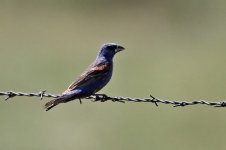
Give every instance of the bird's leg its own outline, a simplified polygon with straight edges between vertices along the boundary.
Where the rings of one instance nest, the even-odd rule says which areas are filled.
[[[100,100],[102,102],[104,102],[110,98],[105,94],[94,94],[95,97],[96,95],[95,101],[99,101]]]
[[[80,104],[82,104],[82,102],[80,98],[79,99]]]

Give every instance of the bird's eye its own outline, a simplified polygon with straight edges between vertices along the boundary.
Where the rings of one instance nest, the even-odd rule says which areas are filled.
[[[109,45],[105,48],[109,49],[113,49],[112,45]]]
[[[116,45],[112,45],[111,44],[110,49],[116,49],[118,47]]]

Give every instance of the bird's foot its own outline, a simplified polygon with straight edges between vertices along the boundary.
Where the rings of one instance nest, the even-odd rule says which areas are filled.
[[[95,98],[95,99],[93,100],[98,101],[104,102],[108,100],[110,98],[105,94],[94,94]]]
[[[81,105],[82,103],[82,101],[79,97],[79,101]]]

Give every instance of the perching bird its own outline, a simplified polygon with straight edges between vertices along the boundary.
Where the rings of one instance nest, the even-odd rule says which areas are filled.
[[[47,112],[49,110],[52,108],[61,103],[65,103],[73,100],[82,98],[87,97],[94,94],[103,88],[110,80],[112,75],[113,67],[113,58],[116,53],[120,51],[124,50],[124,47],[114,43],[107,43],[102,45],[99,51],[95,60],[87,69],[84,73],[80,75],[80,76],[76,81],[71,84],[65,92],[63,92],[61,96],[50,101],[45,104],[45,108]]]

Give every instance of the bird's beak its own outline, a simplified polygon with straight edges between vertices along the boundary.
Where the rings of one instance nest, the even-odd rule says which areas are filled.
[[[119,45],[115,51],[116,53],[121,51],[125,49],[124,47],[120,46]]]

